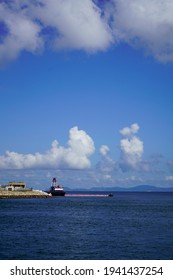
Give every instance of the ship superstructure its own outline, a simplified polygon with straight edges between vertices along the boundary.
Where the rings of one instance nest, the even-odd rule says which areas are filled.
[[[64,196],[65,194],[64,188],[62,186],[58,185],[57,186],[57,181],[55,177],[52,179],[52,184],[49,190],[48,189],[48,193],[52,194],[52,196]]]

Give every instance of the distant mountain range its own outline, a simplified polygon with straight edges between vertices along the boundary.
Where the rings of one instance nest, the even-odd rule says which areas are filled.
[[[95,187],[88,189],[84,189],[82,188],[78,189],[74,189],[66,188],[67,191],[97,191],[114,192],[173,192],[173,187],[158,187],[150,185],[141,185],[137,186],[128,188],[118,187]]]

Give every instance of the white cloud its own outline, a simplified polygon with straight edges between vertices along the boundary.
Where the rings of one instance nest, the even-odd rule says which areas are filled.
[[[8,5],[1,3],[0,6],[0,22],[3,22],[4,26],[7,31],[3,38],[1,39],[0,44],[0,63],[2,64],[17,57],[21,51],[26,50],[34,53],[39,50],[43,48],[43,42],[39,34],[40,30],[40,26],[33,21],[19,9],[10,8]]]
[[[54,42],[54,47],[58,49],[62,48],[83,49],[90,52],[106,49],[109,45],[112,39],[108,25],[101,16],[101,12],[98,6],[97,6],[90,0],[68,0],[64,1],[60,0],[42,0],[43,5],[38,7],[34,10],[35,16],[39,18],[45,26],[50,26],[56,28],[58,35]]]
[[[89,157],[93,154],[95,150],[94,143],[92,139],[86,132],[82,130],[78,130],[78,127],[72,127],[69,132],[69,139],[67,147],[60,146],[57,140],[53,140],[50,150],[43,154],[38,153],[32,154],[21,154],[14,152],[7,151],[4,155],[0,156],[0,169],[10,169],[45,168],[57,168],[82,169],[89,168],[91,163]]]
[[[133,46],[145,49],[146,53],[153,55],[158,60],[162,62],[173,61],[173,0],[112,0],[108,1],[80,0],[38,0],[24,1],[20,0],[6,1],[0,1],[0,24],[4,31],[0,43],[0,62],[1,64],[14,59],[24,50],[34,53],[41,50],[46,46],[48,46],[56,50],[65,49],[79,49],[88,52],[104,51],[113,44],[124,42]]]
[[[125,171],[129,169],[138,169],[139,165],[141,162],[142,157],[144,149],[143,147],[143,143],[137,136],[133,135],[136,134],[139,129],[139,127],[137,123],[133,124],[129,127],[126,127],[120,130],[120,132],[124,138],[120,140],[121,158],[120,162],[120,166],[123,171]]]
[[[170,176],[166,176],[165,180],[166,178],[166,181],[173,181],[173,176],[171,174]]]
[[[98,163],[97,166],[97,170],[103,175],[108,175],[112,176],[112,175],[121,171],[125,172],[126,171],[132,171],[130,170],[147,172],[149,171],[149,167],[147,162],[142,160],[144,149],[143,141],[138,137],[136,135],[138,132],[140,128],[138,124],[137,123],[133,123],[130,127],[125,127],[120,130],[120,134],[122,135],[122,139],[120,141],[120,159],[116,161],[109,156],[109,152],[110,150],[108,146],[107,145],[103,145],[101,146],[99,152],[100,150],[101,159]]]
[[[130,166],[135,168],[140,161],[143,153],[143,143],[138,137],[134,136],[133,135],[132,139],[123,139],[120,141],[120,145],[122,154],[122,158],[123,162],[129,165]]]
[[[110,149],[109,148],[107,145],[102,145],[100,148],[100,153],[102,156],[106,156],[108,153]]]
[[[120,134],[125,137],[128,137],[132,135],[137,133],[139,129],[139,125],[136,123],[132,124],[130,127],[126,127],[120,130]]]
[[[101,159],[97,164],[96,172],[101,174],[98,175],[105,179],[109,179],[113,176],[110,174],[114,173],[117,168],[117,164],[115,160],[114,160],[108,155],[110,150],[108,146],[106,145],[101,145],[99,152],[100,150]]]
[[[107,175],[111,175],[109,174],[114,173],[117,168],[117,165],[115,161],[110,157],[106,155],[106,157],[105,155],[97,165],[97,172],[99,172],[105,175],[105,174]]]
[[[51,28],[54,30],[54,35],[51,39],[52,41],[50,45],[55,49],[60,49],[64,48],[71,49],[81,49],[91,53],[100,50],[105,50],[110,44],[112,40],[111,30],[110,30],[109,26],[102,16],[101,11],[98,6],[96,6],[92,0],[68,0],[64,1],[60,0],[55,0],[25,1],[15,0],[11,2],[7,1],[2,1],[0,4],[0,25],[3,26],[6,31],[0,42],[0,63],[6,62],[16,58],[23,50],[34,52],[41,50],[50,38],[50,34],[45,35],[45,28],[49,28],[49,33]]]
[[[124,41],[132,45],[144,48],[147,52],[151,54],[157,59],[164,62],[173,61],[173,1],[171,0],[118,0],[114,0],[115,7],[114,8],[114,13],[112,10],[113,22],[113,28],[115,36],[119,41]]]

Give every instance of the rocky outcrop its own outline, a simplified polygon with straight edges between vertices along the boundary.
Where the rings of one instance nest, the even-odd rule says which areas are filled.
[[[30,191],[9,191],[1,190],[0,193],[0,199],[5,198],[47,198],[51,197],[51,195],[45,192],[41,191],[34,190]]]

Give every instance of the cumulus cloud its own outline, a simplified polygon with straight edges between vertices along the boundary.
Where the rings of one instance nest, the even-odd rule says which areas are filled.
[[[109,147],[106,145],[102,145],[99,151],[101,156],[101,160],[98,163],[96,167],[97,173],[100,173],[101,178],[105,180],[106,179],[111,180],[109,179],[113,177],[112,176],[111,174],[117,169],[117,165],[116,161],[112,159],[109,155],[109,151],[110,151]]]
[[[118,0],[114,0],[114,13],[112,9],[113,22],[112,27],[115,37],[120,41],[124,41],[136,47],[140,47],[144,48],[147,52],[151,54],[157,59],[163,62],[173,61],[173,1],[171,0]]]
[[[69,132],[69,140],[66,147],[60,146],[57,140],[53,140],[50,150],[43,154],[39,153],[31,154],[21,154],[14,152],[7,151],[4,155],[0,156],[0,169],[16,169],[39,168],[47,168],[82,169],[89,168],[91,163],[89,158],[93,154],[95,150],[94,143],[91,137],[84,131],[77,128],[79,127],[72,127]]]
[[[120,130],[120,134],[125,137],[129,137],[132,136],[132,135],[137,133],[139,129],[139,125],[136,123],[133,124],[129,127],[124,127],[124,128]]]
[[[40,52],[46,47],[50,47],[55,50],[66,49],[79,49],[88,52],[104,51],[114,44],[125,42],[133,46],[145,49],[146,53],[153,55],[158,60],[162,62],[173,61],[173,4],[172,0],[114,0],[107,1],[89,0],[48,0],[33,0],[29,1],[23,0],[15,0],[11,1],[3,0],[0,3],[0,30],[1,34],[0,43],[0,64],[14,59],[24,50],[34,53]]]
[[[100,153],[102,156],[106,156],[108,153],[110,149],[109,148],[107,145],[102,145],[100,148]]]
[[[148,162],[142,160],[144,149],[143,141],[137,136],[136,135],[138,132],[140,128],[138,124],[134,122],[131,126],[122,128],[120,131],[122,138],[120,141],[120,159],[118,160],[114,160],[109,154],[110,150],[108,146],[107,145],[103,145],[101,146],[99,151],[101,156],[101,158],[97,165],[97,171],[101,173],[103,175],[107,175],[111,176],[116,173],[123,171],[123,172],[130,171],[142,171],[147,172],[149,171],[149,167]]]
[[[93,0],[68,0],[64,1],[60,0],[39,0],[23,1],[19,0],[9,1],[0,1],[0,29],[3,30],[0,42],[0,60],[1,64],[6,61],[11,60],[17,57],[21,51],[26,50],[34,53],[35,52],[41,49],[46,45],[50,45],[54,49],[60,49],[64,48],[73,49],[82,49],[88,52],[94,52],[100,50],[105,50],[110,44],[112,37],[109,26],[102,16],[100,8],[94,4]],[[48,39],[50,42],[46,43]]]
[[[111,36],[108,24],[104,20],[101,16],[101,12],[98,6],[95,5],[93,1],[89,0],[68,0],[64,1],[60,0],[41,0],[43,5],[38,7],[34,9],[36,17],[39,17],[43,24],[49,26],[53,27],[57,29],[58,35],[55,39],[54,44],[54,48],[60,49],[61,48],[66,48],[83,49],[90,52],[99,50],[103,50],[107,48],[111,40]]]
[[[121,158],[120,162],[120,166],[123,171],[126,171],[130,169],[138,169],[139,165],[141,162],[142,157],[144,149],[143,147],[143,143],[140,139],[140,138],[135,135],[138,132],[139,128],[138,124],[135,123],[130,126],[131,127],[126,127],[120,130],[120,132],[123,137],[124,138],[120,140]]]
[[[0,30],[2,29],[3,31],[1,35],[0,42],[0,63],[2,64],[15,58],[19,55],[21,51],[25,50],[29,51],[33,53],[39,51],[43,46],[43,41],[39,34],[40,30],[41,30],[40,26],[33,21],[28,17],[26,15],[17,5],[18,1],[14,1],[13,6],[9,6],[7,1],[6,5],[6,1],[2,1],[0,4]],[[16,2],[16,6],[14,5]]]

